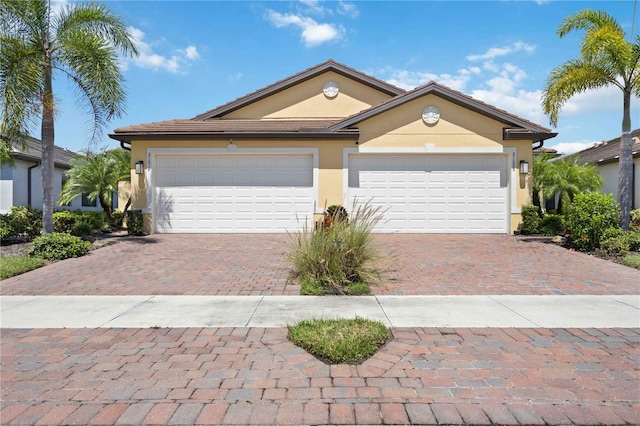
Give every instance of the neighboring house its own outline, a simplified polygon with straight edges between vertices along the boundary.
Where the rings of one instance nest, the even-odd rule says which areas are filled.
[[[31,206],[37,209],[42,209],[43,197],[41,171],[42,143],[37,139],[28,136],[25,141],[25,146],[20,145],[12,147],[10,154],[14,161],[13,166],[9,164],[2,164],[0,172],[0,213],[4,214],[10,211],[12,206]],[[71,168],[71,160],[79,154],[57,146],[54,149],[54,209],[85,210],[101,210],[95,201],[91,202],[85,197],[74,199],[69,206],[59,206],[57,203],[62,186],[66,179],[66,171]]]
[[[591,147],[571,155],[578,156],[582,162],[594,164],[604,181],[601,190],[604,193],[611,193],[617,200],[618,188],[619,159],[620,149],[620,136],[610,140],[595,144]],[[640,208],[640,128],[632,131],[631,135],[633,144],[632,149],[633,156],[632,189],[632,209],[636,209]]]
[[[521,221],[520,207],[531,202],[531,176],[532,146],[556,135],[543,127],[434,82],[408,92],[336,62],[332,59],[190,119],[165,121],[117,128],[110,136],[131,148],[132,163],[138,163],[139,175],[132,170],[133,208],[143,208],[147,232],[190,233],[266,233],[294,231],[319,219],[327,206],[343,204],[350,213],[355,202],[383,208],[385,221],[378,226],[378,232],[512,233]]]

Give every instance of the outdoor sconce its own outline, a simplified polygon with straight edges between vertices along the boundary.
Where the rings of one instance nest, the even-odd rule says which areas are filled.
[[[520,174],[528,174],[529,170],[529,163],[526,161],[522,160],[519,164],[520,164]]]
[[[135,164],[135,172],[138,176],[139,175],[143,173],[144,164],[143,161],[137,161]]]

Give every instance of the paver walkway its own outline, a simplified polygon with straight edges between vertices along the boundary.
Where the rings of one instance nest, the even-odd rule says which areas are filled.
[[[393,329],[394,339],[372,358],[357,366],[328,366],[288,342],[284,328],[175,328],[171,329],[82,329],[2,330],[2,424],[369,424],[411,424],[537,425],[548,424],[611,425],[640,424],[640,406],[638,361],[640,330],[616,329]]]
[[[98,250],[78,259],[70,259],[3,281],[0,291],[1,295],[298,295],[299,287],[288,282],[289,266],[285,258],[290,236],[281,234],[227,235],[163,235],[159,234],[142,238],[130,239]],[[640,287],[640,271],[553,245],[505,235],[395,234],[378,234],[374,239],[389,257],[389,271],[384,278],[384,285],[372,288],[377,295],[480,295],[497,294],[538,295],[583,294],[605,295],[638,294]]]

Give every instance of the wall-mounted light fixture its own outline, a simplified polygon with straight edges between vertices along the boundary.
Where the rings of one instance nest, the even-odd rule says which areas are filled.
[[[144,165],[143,161],[137,161],[135,164],[135,173],[139,175],[143,173]]]
[[[233,151],[237,150],[238,147],[237,146],[234,142],[233,139],[230,139],[228,144],[227,146],[227,150],[229,151]]]
[[[527,161],[523,160],[521,160],[519,164],[520,166],[520,173],[523,174],[528,174],[529,170],[529,164]]]

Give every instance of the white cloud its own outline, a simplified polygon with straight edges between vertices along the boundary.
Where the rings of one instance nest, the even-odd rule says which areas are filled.
[[[243,78],[243,73],[239,72],[237,72],[237,73],[229,75],[228,74],[227,81],[237,81]]]
[[[508,46],[491,48],[484,53],[483,54],[469,55],[465,58],[470,61],[490,60],[516,52],[523,51],[527,53],[533,53],[537,47],[526,43],[519,41]]]
[[[582,141],[580,142],[562,142],[554,145],[548,144],[549,146],[558,151],[558,153],[566,155],[574,153],[592,147],[597,141]]]
[[[465,87],[471,76],[476,71],[464,69],[459,70],[457,74],[432,74],[434,73],[385,68],[387,69],[381,70],[381,74],[390,74],[386,80],[387,82],[403,89],[408,90],[426,84],[431,81],[435,81],[440,84],[447,86],[455,90],[462,91]]]
[[[357,18],[359,15],[359,11],[356,6],[355,4],[339,0],[338,3],[336,10],[339,14],[349,16],[353,18]]]
[[[312,18],[291,14],[282,14],[272,10],[267,10],[266,19],[278,28],[286,27],[292,25],[297,27],[302,30],[301,37],[306,47],[312,47],[327,42],[340,39],[344,36],[345,30],[340,24],[318,23]]]
[[[183,49],[178,49],[171,55],[162,55],[154,51],[156,43],[152,44],[145,41],[145,33],[140,29],[133,27],[129,27],[129,32],[139,52],[138,57],[120,59],[122,68],[126,70],[130,62],[139,67],[156,71],[167,71],[171,73],[181,73],[185,72],[185,68],[193,61],[201,57],[195,46],[188,46]]]

